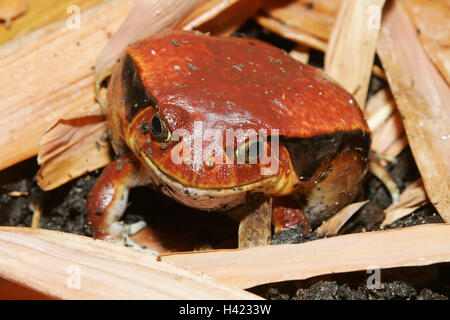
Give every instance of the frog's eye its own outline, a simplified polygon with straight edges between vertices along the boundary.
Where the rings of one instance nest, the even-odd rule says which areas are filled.
[[[237,148],[236,153],[237,162],[241,164],[243,163],[250,164],[256,164],[258,159],[262,154],[264,146],[264,142],[262,138],[257,139],[252,139],[242,144]]]
[[[157,141],[164,142],[169,141],[171,136],[170,132],[165,123],[162,119],[160,114],[156,113],[153,117],[151,121],[151,131],[153,136]]]

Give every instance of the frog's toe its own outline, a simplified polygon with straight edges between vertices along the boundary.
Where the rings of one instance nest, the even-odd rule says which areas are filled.
[[[292,197],[276,197],[273,199],[272,222],[274,229],[274,233],[277,233],[294,228],[299,228],[306,232],[310,232],[311,228],[308,219],[301,208],[296,200]]]
[[[155,255],[159,254],[159,252],[144,247],[138,243],[134,241],[131,237],[142,230],[147,227],[145,221],[139,221],[135,223],[130,224],[126,224],[120,220],[116,222],[112,223],[110,227],[109,240],[124,246],[132,248],[138,250],[147,252]]]
[[[125,225],[129,235],[131,236],[136,234],[143,230],[147,225],[145,221],[139,221],[134,223],[126,225]]]

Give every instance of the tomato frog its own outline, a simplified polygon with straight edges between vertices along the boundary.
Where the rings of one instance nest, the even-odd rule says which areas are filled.
[[[135,186],[150,185],[187,206],[206,211],[223,211],[242,205],[248,195],[259,194],[284,203],[292,203],[297,207],[293,210],[273,210],[273,223],[275,232],[298,225],[305,215],[311,226],[316,226],[355,199],[367,169],[371,134],[361,111],[353,97],[319,69],[296,61],[284,51],[256,39],[211,37],[197,32],[177,31],[164,31],[128,46],[118,61],[109,81],[105,113],[110,132],[110,140],[118,158],[105,168],[94,186],[88,199],[87,223],[93,228],[94,237],[124,243],[129,240],[130,228],[119,221],[126,208],[129,190]]]

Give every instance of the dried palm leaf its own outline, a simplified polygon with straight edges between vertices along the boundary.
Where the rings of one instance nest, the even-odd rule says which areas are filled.
[[[396,108],[395,101],[388,87],[387,87],[377,92],[374,96],[372,96],[369,100],[365,109],[365,113],[369,127],[373,133],[383,124],[387,121],[392,114]]]
[[[403,134],[392,143],[384,152],[384,154],[394,158],[398,156],[408,145],[408,141],[406,136],[407,135]]]
[[[24,13],[25,12],[28,5],[29,0],[2,0],[0,3],[0,20],[4,20],[6,24],[8,28],[10,24],[12,19]]]
[[[320,39],[312,34],[307,32],[300,29],[295,28],[287,24],[282,21],[276,19],[262,14],[257,14],[254,18],[258,24],[267,29],[273,32],[278,34],[287,39],[297,43],[303,46],[318,50],[324,52],[327,50],[327,40]],[[379,77],[384,79],[385,75],[382,69],[375,65],[372,65],[372,72]],[[304,5],[309,6],[306,1]]]
[[[450,261],[450,226],[443,224],[429,224],[392,230],[344,235],[296,245],[282,245],[264,246],[245,249],[208,251],[200,253],[183,253],[162,255],[160,260],[203,273],[221,281],[244,288],[275,282],[306,279],[320,275],[367,270],[376,266],[381,269],[388,268],[426,265]]]
[[[101,52],[97,59],[95,66],[95,84],[98,91],[103,80],[107,78],[111,73],[116,61],[128,44],[132,43],[154,33],[166,28],[172,28],[179,24],[189,12],[208,0],[199,0],[189,1],[181,0],[159,1],[137,0],[135,5],[120,28],[108,42]],[[97,98],[102,104],[102,100],[97,91]]]
[[[373,75],[379,77],[381,79],[382,79],[386,80],[386,76],[383,69],[377,65],[375,63],[372,68],[372,71]]]
[[[345,223],[360,209],[370,201],[368,200],[366,201],[358,202],[348,205],[326,221],[316,230],[317,233],[323,235],[336,235],[340,230]]]
[[[386,11],[377,47],[377,51],[385,70],[390,87],[396,101],[397,106],[403,117],[403,123],[411,149],[424,182],[425,189],[432,203],[446,222],[450,222],[449,191],[450,161],[450,141],[449,137],[450,119],[450,109],[447,104],[450,99],[450,88],[430,61],[421,45],[415,29],[400,1],[394,1]]]
[[[370,166],[369,168],[371,173],[381,181],[390,193],[392,201],[393,204],[397,204],[399,199],[399,192],[398,188],[396,184],[390,176],[389,173],[384,166],[381,165],[376,159],[372,158],[371,158],[370,162]]]
[[[255,18],[256,22],[263,27],[268,29],[275,33],[280,35],[287,39],[314,49],[319,50],[324,52],[326,50],[327,44],[324,40],[319,39],[310,34],[300,30],[290,27],[279,21],[275,19],[261,15],[257,15]]]
[[[32,0],[34,1],[29,1],[25,13],[14,19],[14,21],[9,28],[0,28],[0,45],[17,38],[22,37],[30,33],[46,26],[60,20],[65,20],[74,18],[77,14],[89,9],[105,1],[106,0]],[[20,2],[24,0],[14,0],[12,1]],[[124,0],[127,1],[135,1],[133,0]]]
[[[86,116],[86,117],[64,120],[60,120],[44,134],[40,142],[40,147],[38,157],[38,161],[41,166],[37,176],[38,183],[43,190],[51,190],[75,178],[104,166],[111,161],[111,152],[106,133],[106,123],[103,116]]]
[[[157,261],[153,255],[102,241],[98,241],[85,237],[53,231],[38,229],[0,227],[0,277],[10,280],[54,298],[67,299],[259,299],[259,297],[234,287],[209,278],[198,273],[189,271],[166,263]]]
[[[9,191],[1,190],[0,188],[0,193],[5,194],[11,197],[15,197],[28,196],[29,194],[29,192],[24,191],[12,190],[14,191]]]
[[[208,32],[213,35],[228,36],[234,32],[246,21],[258,11],[262,4],[262,0],[241,0],[225,1],[221,0],[219,4],[198,18],[184,26],[183,29],[188,30],[196,29],[203,32]],[[184,20],[189,21],[189,16]],[[183,27],[184,22],[179,25]],[[217,0],[213,1],[213,3],[218,2]]]
[[[310,49],[302,45],[297,45],[296,47],[289,52],[289,55],[296,60],[303,63],[307,64],[309,60],[310,55],[309,53]]]
[[[408,12],[420,34],[420,39],[428,55],[444,77],[450,86],[450,2],[447,0],[403,0],[402,2]]]
[[[39,205],[34,205],[32,218],[31,227],[32,228],[37,228],[39,227],[42,211],[41,206]]]
[[[327,40],[329,39],[335,20],[338,11],[341,4],[341,0],[321,0],[312,2],[307,0],[298,0],[294,1],[284,0],[266,1],[262,11],[268,16],[278,20],[291,27],[308,33],[320,39]]]
[[[372,67],[374,60],[377,40],[379,32],[379,25],[381,17],[381,13],[385,0],[362,0],[358,1],[348,0],[344,0],[341,5],[325,56],[325,71],[335,79],[348,91],[353,94],[359,105],[363,110],[365,107]],[[373,15],[373,17],[368,16],[368,13]],[[372,14],[370,10],[374,10]]]
[[[383,153],[400,137],[404,134],[404,129],[403,124],[400,113],[396,111],[374,132],[373,136],[372,147],[371,145],[372,150],[379,153]]]
[[[179,27],[183,27],[186,30],[192,30],[209,21],[213,19],[225,10],[240,0],[210,0],[197,7],[189,12],[185,18],[179,23]]]
[[[66,29],[66,21],[57,22],[45,28],[13,41],[0,47],[0,69],[10,77],[0,77],[0,139],[0,169],[4,168],[37,154],[39,139],[46,130],[57,121],[95,102],[95,93],[93,89],[94,79],[92,67],[98,54],[106,43],[111,32],[118,29],[126,14],[131,8],[132,1],[124,1],[110,0],[81,13],[82,28],[78,29]]]
[[[419,179],[409,185],[402,193],[399,198],[399,203],[390,205],[385,211],[385,218],[379,227],[383,228],[387,225],[391,224],[396,221],[410,214],[428,202],[425,190],[423,184],[422,179]]]

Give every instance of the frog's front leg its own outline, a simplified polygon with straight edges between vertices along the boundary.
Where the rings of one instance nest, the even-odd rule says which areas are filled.
[[[129,239],[130,231],[130,227],[119,221],[124,213],[127,206],[128,195],[131,188],[151,183],[150,177],[141,167],[140,163],[133,155],[127,154],[121,158],[112,162],[106,166],[93,187],[87,201],[88,209],[87,224],[92,227],[95,238],[133,246],[136,245]]]
[[[294,228],[300,228],[304,232],[311,232],[311,227],[307,218],[303,211],[300,207],[298,203],[293,197],[289,196],[285,196],[283,197],[275,197],[273,200],[272,218],[272,222],[274,229],[274,233],[277,233]]]

